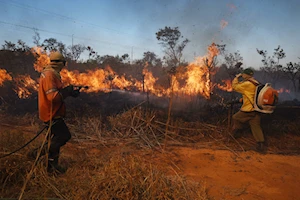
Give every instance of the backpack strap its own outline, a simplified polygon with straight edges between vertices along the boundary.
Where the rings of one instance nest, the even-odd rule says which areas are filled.
[[[260,83],[258,82],[253,81],[252,79],[248,79],[248,81],[252,83],[256,86],[260,85]]]
[[[254,109],[254,103],[251,102],[250,98],[246,95],[245,95],[251,104]],[[255,99],[254,100],[255,102]]]
[[[259,85],[261,84],[258,82],[253,81],[255,80],[250,79],[246,80],[250,82],[253,84],[257,87]],[[255,108],[254,104],[256,100],[255,101],[255,96],[254,99],[254,103],[251,102],[250,98],[246,95],[245,95],[248,99],[251,104],[252,104],[253,108]]]

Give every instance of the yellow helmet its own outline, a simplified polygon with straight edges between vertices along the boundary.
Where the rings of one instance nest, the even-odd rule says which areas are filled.
[[[65,62],[65,58],[64,57],[60,52],[56,51],[52,52],[50,54],[50,61],[53,62]]]

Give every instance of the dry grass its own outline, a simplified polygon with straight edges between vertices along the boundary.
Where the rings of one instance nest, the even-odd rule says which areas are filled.
[[[235,147],[234,143],[226,143],[228,136],[226,132],[226,123],[224,127],[200,122],[186,122],[179,119],[170,119],[166,135],[166,121],[158,111],[148,111],[138,106],[120,114],[108,118],[106,124],[100,117],[76,117],[66,120],[74,137],[62,150],[62,164],[69,167],[67,173],[60,176],[49,175],[45,170],[45,159],[41,158],[35,167],[23,195],[24,199],[42,198],[79,199],[154,199],[209,199],[207,195],[205,185],[189,181],[180,174],[180,170],[171,162],[159,162],[159,165],[148,157],[143,152],[150,151],[154,154],[164,155],[168,158],[168,148],[163,148],[167,145],[184,145],[202,142],[202,146],[225,148],[234,151],[240,147]],[[25,156],[31,148],[41,145],[42,135],[27,147],[13,155],[0,160],[0,198],[17,198],[20,194],[28,173],[34,163]],[[17,117],[5,120],[1,118],[1,124],[6,124],[6,130],[0,130],[0,157],[5,152],[10,152],[20,147],[34,136],[33,132],[41,128],[41,124],[32,116],[28,115],[24,117]],[[243,138],[238,141],[243,145],[254,146],[252,135]],[[290,124],[288,130],[298,130],[297,124]],[[292,143],[298,149],[299,141]],[[292,141],[288,137],[286,141]]]
[[[29,182],[23,196],[24,199],[43,198],[80,199],[167,199],[208,199],[205,187],[199,184],[186,181],[185,178],[177,174],[164,172],[147,160],[137,155],[120,155],[105,159],[101,159],[94,157],[79,157],[75,165],[70,168],[66,174],[59,176],[52,176],[46,173],[43,160],[37,165]],[[28,172],[32,163],[23,158],[10,157],[6,160],[4,165],[1,165],[1,175],[0,179],[2,184],[0,198],[17,198],[20,193],[26,172]]]
[[[161,142],[164,138],[163,123],[155,120],[156,112],[146,112],[139,108],[135,108],[124,113],[110,118],[110,129],[103,127],[98,118],[72,119],[78,124],[70,125],[71,131],[74,135],[73,143],[86,151],[79,150],[72,152],[63,152],[62,160],[62,164],[68,166],[68,170],[66,174],[58,176],[49,175],[45,170],[45,158],[40,158],[24,191],[22,198],[27,199],[40,198],[45,199],[49,198],[72,199],[152,199],[208,199],[205,186],[198,183],[187,181],[173,165],[158,166],[138,152],[133,152],[137,146],[149,149],[156,148],[160,149]],[[32,167],[33,161],[28,159],[25,155],[34,146],[40,145],[41,137],[27,147],[12,155],[1,160],[0,171],[0,180],[1,184],[0,193],[0,198],[18,198],[28,174]],[[8,127],[8,131],[3,131],[0,133],[1,141],[1,156],[3,152],[10,152],[21,146],[27,141],[32,138],[33,134],[26,135],[18,128],[11,132]],[[94,155],[88,153],[89,149],[100,146],[107,147],[115,146],[121,140],[126,141],[127,147],[134,149],[129,153],[121,147],[118,151],[112,151],[113,153]],[[174,140],[181,134],[170,131],[170,139]],[[34,123],[29,123],[33,129],[39,126]]]

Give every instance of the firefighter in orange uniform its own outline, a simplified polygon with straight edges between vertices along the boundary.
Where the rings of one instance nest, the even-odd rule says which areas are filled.
[[[256,87],[252,82],[258,83],[258,81],[253,78],[253,71],[250,67],[246,69],[240,74],[236,75],[232,82],[232,86],[233,90],[237,92],[242,94],[243,100],[243,104],[239,111],[233,115],[232,120],[233,118],[233,124],[232,133],[235,138],[239,137],[244,124],[249,123],[252,133],[254,137],[257,142],[257,150],[260,152],[264,152],[266,149],[264,143],[264,137],[260,123],[261,119],[261,114],[254,110],[254,98]],[[239,81],[239,77],[243,77],[243,81]]]
[[[79,90],[74,90],[73,86],[70,85],[64,88],[63,87],[62,81],[60,76],[60,72],[65,65],[66,61],[64,57],[61,53],[57,52],[52,52],[50,55],[50,65],[46,66],[42,72],[40,78],[38,94],[38,98],[39,118],[50,127],[51,131],[51,140],[48,155],[48,172],[56,171],[60,173],[63,173],[67,170],[58,164],[58,161],[61,147],[66,144],[66,142],[70,140],[71,136],[70,132],[68,128],[63,119],[66,113],[66,109],[64,99],[69,96],[76,97],[80,94]]]

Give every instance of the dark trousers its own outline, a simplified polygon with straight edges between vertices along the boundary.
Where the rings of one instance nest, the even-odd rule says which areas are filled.
[[[256,112],[247,112],[239,111],[232,116],[233,122],[233,130],[243,129],[243,124],[248,123],[249,123],[251,130],[252,133],[254,137],[257,142],[264,142],[264,137],[261,126],[260,125],[261,118],[260,113]]]
[[[51,161],[57,164],[61,147],[65,145],[67,141],[68,141],[71,139],[71,135],[69,130],[63,119],[57,119],[52,122],[53,123],[50,128],[51,128],[51,141],[49,149],[49,156],[48,154],[49,161]],[[46,124],[49,125],[49,124],[50,123]]]

